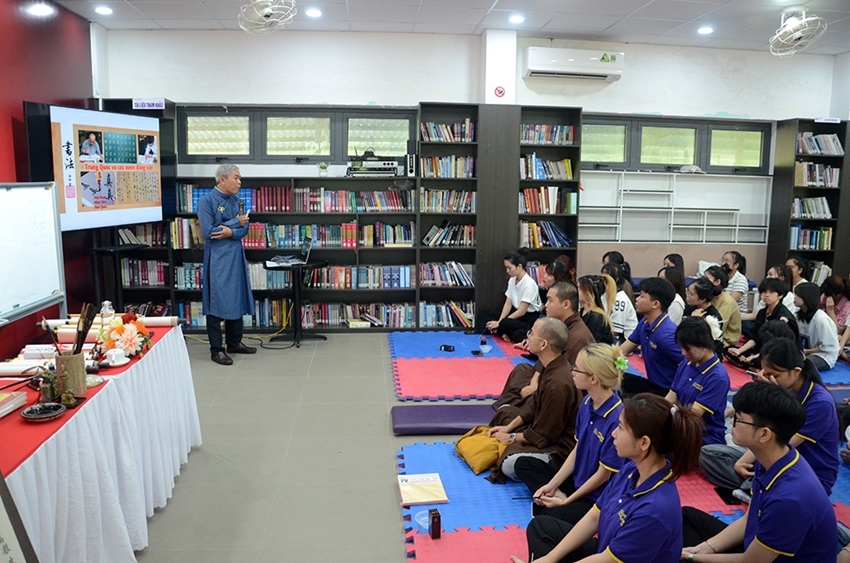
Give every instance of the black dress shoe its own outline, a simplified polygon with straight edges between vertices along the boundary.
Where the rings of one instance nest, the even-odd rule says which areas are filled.
[[[257,351],[257,349],[253,347],[249,347],[240,342],[237,346],[227,346],[227,353],[236,354],[255,354]]]
[[[218,352],[218,353],[211,355],[212,361],[220,365],[229,366],[233,364],[233,360],[222,351]]]

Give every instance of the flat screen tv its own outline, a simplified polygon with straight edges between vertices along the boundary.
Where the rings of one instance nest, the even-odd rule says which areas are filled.
[[[60,188],[59,206],[61,231],[70,231],[162,220],[162,185],[159,151],[159,123],[156,118],[144,117],[24,102],[31,180],[55,181]]]

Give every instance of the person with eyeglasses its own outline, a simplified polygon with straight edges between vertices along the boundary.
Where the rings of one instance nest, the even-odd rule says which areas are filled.
[[[775,338],[764,344],[761,352],[762,368],[759,378],[790,390],[805,410],[805,422],[790,439],[790,444],[798,450],[812,468],[828,496],[837,479],[840,462],[839,453],[839,425],[835,402],[830,393],[824,387],[820,375],[810,359],[805,357],[795,342],[787,338]],[[700,463],[704,476],[715,485],[732,489],[738,488],[747,489],[754,472],[755,453],[740,444],[736,446],[722,445],[707,445],[702,448]]]
[[[745,384],[733,398],[732,436],[735,443],[754,454],[752,499],[744,516],[728,526],[710,515],[691,507],[683,507],[682,512],[684,545],[680,560],[707,563],[717,562],[766,563],[776,561],[794,561],[818,563],[835,561],[838,543],[837,525],[833,507],[815,472],[804,455],[793,446],[793,439],[805,430],[807,411],[788,388],[765,381],[759,381]]]
[[[536,458],[525,457],[518,460],[515,467],[519,479],[525,483],[535,500],[531,510],[535,516],[545,514],[573,524],[577,523],[592,507],[604,490],[610,478],[618,472],[623,462],[614,449],[612,433],[618,423],[623,404],[617,392],[627,362],[616,346],[595,343],[587,346],[580,352],[572,369],[572,377],[578,390],[588,393],[579,406],[576,423],[576,445],[560,468],[556,465]]]
[[[701,437],[702,417],[679,405],[671,406],[664,398],[645,392],[625,401],[618,424],[612,433],[614,446],[619,457],[624,459],[622,468],[612,478],[590,511],[574,526],[559,519],[544,515],[534,517],[527,529],[529,560],[539,563],[574,562],[674,563],[680,559],[682,540],[681,503],[675,480],[696,467]],[[518,557],[511,556],[512,563],[522,563]]]
[[[529,350],[536,354],[543,367],[539,379],[538,389],[521,408],[507,407],[518,413],[507,425],[491,427],[487,435],[497,438],[501,443],[508,444],[497,463],[497,468],[490,477],[492,481],[503,481],[504,476],[517,481],[514,465],[521,456],[532,456],[558,464],[562,464],[575,445],[575,421],[581,397],[572,380],[569,363],[565,352],[569,339],[569,333],[563,321],[550,317],[544,317],[537,320],[527,335]]]

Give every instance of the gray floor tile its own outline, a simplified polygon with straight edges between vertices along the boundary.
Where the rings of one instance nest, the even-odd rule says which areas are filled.
[[[391,428],[388,405],[384,403],[378,404],[350,404],[302,404],[295,423],[294,438],[322,438],[338,436],[382,436],[389,437]]]
[[[212,403],[216,398],[228,380],[228,377],[203,374],[195,374],[193,378],[196,400],[199,405]]]
[[[292,434],[300,405],[296,404],[283,404],[279,406],[267,404],[212,404],[204,411],[199,413],[204,441],[225,441],[241,438],[259,438],[288,439]]]
[[[330,437],[317,440],[312,438],[292,438],[281,473],[282,480],[286,483],[303,483],[307,484],[375,482],[385,484],[394,480],[397,473],[396,450],[386,437]]]
[[[188,463],[181,468],[180,482],[195,485],[242,483],[249,484],[278,483],[290,443],[289,436],[277,438],[243,438],[226,440],[206,437],[203,445],[191,452]]]
[[[250,405],[265,405],[299,403],[306,380],[306,376],[295,377],[259,376],[249,378],[233,377],[228,379],[215,401],[216,404]]]
[[[387,383],[383,376],[372,377],[339,377],[317,376],[311,375],[307,380],[303,389],[302,398],[302,403],[387,403],[386,392]]]
[[[385,376],[390,365],[380,356],[356,356],[334,355],[325,355],[317,351],[317,354],[313,361],[310,371],[310,376],[329,376],[340,377],[363,376]]]

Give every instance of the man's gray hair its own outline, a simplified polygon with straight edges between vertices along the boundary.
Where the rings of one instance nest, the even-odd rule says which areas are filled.
[[[561,354],[566,348],[569,340],[569,335],[568,330],[564,322],[552,317],[540,317],[534,322],[538,327],[538,335],[541,339],[546,340],[551,348]]]
[[[217,185],[225,178],[231,175],[234,171],[238,171],[240,169],[233,164],[229,163],[225,163],[218,166],[215,173],[215,179]]]

